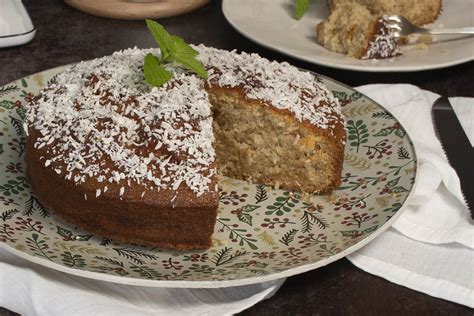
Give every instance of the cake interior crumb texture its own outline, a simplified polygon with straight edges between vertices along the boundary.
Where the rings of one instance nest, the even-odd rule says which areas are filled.
[[[361,58],[363,57],[373,36],[373,31],[376,26],[377,21],[377,17],[371,14],[369,10],[364,6],[357,3],[348,2],[338,5],[331,13],[327,20],[317,25],[317,42],[328,49],[332,51],[344,54],[350,57]]]
[[[216,89],[210,93],[210,100],[213,105],[214,119],[215,146],[217,158],[221,173],[227,176],[270,185],[285,189],[307,192],[326,192],[340,184],[341,147],[334,143],[327,135],[319,134],[308,124],[301,124],[289,113],[282,114],[275,111],[271,111],[268,106],[258,102],[242,102],[242,97],[238,91],[226,91],[222,89]]]
[[[397,14],[402,15],[416,25],[420,26],[426,24],[434,22],[438,17],[441,11],[442,4],[442,0],[328,0],[329,7],[332,11],[340,4],[351,2],[355,2],[364,6],[370,10],[372,14],[379,16],[389,14]]]
[[[316,41],[327,49],[335,52],[344,54],[350,57],[361,59],[388,58],[401,55],[399,46],[407,42],[405,38],[395,38],[392,31],[386,26],[390,23],[385,16],[392,14],[399,14],[406,17],[418,26],[435,21],[441,11],[441,0],[424,0],[420,1],[406,0],[328,0],[330,11],[328,19],[321,22],[316,26]]]

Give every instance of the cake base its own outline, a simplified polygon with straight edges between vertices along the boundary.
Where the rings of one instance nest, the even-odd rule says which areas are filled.
[[[83,186],[76,186],[73,182],[65,180],[49,168],[45,167],[37,150],[33,149],[32,143],[28,140],[26,154],[26,177],[33,193],[41,202],[47,208],[67,222],[93,234],[117,241],[147,246],[177,249],[178,250],[205,249],[211,247],[218,206],[218,192],[212,192],[202,197],[198,200],[192,192],[182,191],[175,200],[183,201],[174,207],[160,205],[173,198],[175,191],[156,191],[148,192],[144,198],[130,201],[111,198],[104,195],[96,197],[95,191],[85,189],[91,182]],[[110,184],[111,190],[115,188]]]

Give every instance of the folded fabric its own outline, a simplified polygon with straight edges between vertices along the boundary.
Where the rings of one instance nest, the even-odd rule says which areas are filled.
[[[474,226],[463,198],[458,176],[449,163],[439,141],[436,137],[431,118],[431,105],[440,96],[409,85],[368,85],[357,89],[384,106],[401,122],[413,141],[419,164],[417,181],[412,197],[401,216],[386,233],[359,251],[347,257],[358,267],[368,272],[385,278],[392,282],[438,297],[469,306],[474,308]],[[473,141],[474,98],[454,98],[450,100],[469,138]]]
[[[284,279],[246,286],[210,289],[157,288],[125,285],[89,279],[68,274],[31,263],[0,248],[0,306],[24,315],[162,315],[166,314],[177,315],[231,315],[250,307],[262,300],[271,297],[283,283]]]
[[[391,228],[368,245],[355,253],[349,256],[349,260],[355,265],[365,271],[384,278],[391,282],[425,293],[432,296],[448,300],[474,308],[473,273],[474,255],[473,250],[455,243],[443,245],[418,242],[404,236],[397,231]]]

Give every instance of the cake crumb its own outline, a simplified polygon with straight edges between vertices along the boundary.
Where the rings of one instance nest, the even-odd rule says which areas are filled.
[[[429,44],[433,42],[433,39],[431,35],[427,34],[421,34],[418,39],[417,42],[421,44]]]
[[[294,145],[295,145],[299,142],[300,138],[300,136],[298,133],[295,137],[293,144]]]
[[[419,43],[415,45],[412,50],[417,51],[424,51],[428,49],[428,46],[424,43]]]
[[[310,193],[306,192],[302,192],[300,196],[301,200],[305,202],[311,202],[312,195]]]

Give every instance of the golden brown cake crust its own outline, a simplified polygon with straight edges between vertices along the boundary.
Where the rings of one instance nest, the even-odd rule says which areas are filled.
[[[50,168],[44,167],[44,152],[33,147],[36,131],[30,129],[30,135],[27,139],[26,158],[27,171],[26,176],[34,194],[43,204],[67,222],[94,234],[119,241],[147,246],[170,248],[182,250],[209,248],[218,208],[218,192],[212,192],[198,198],[194,193],[184,187],[180,191],[176,198],[174,207],[167,202],[175,195],[174,191],[165,190],[148,192],[142,199],[140,196],[143,188],[138,185],[127,190],[127,195],[121,199],[118,195],[119,184],[110,183],[110,189],[103,195],[96,197],[96,189],[101,185],[91,178],[80,186],[59,176]]]

